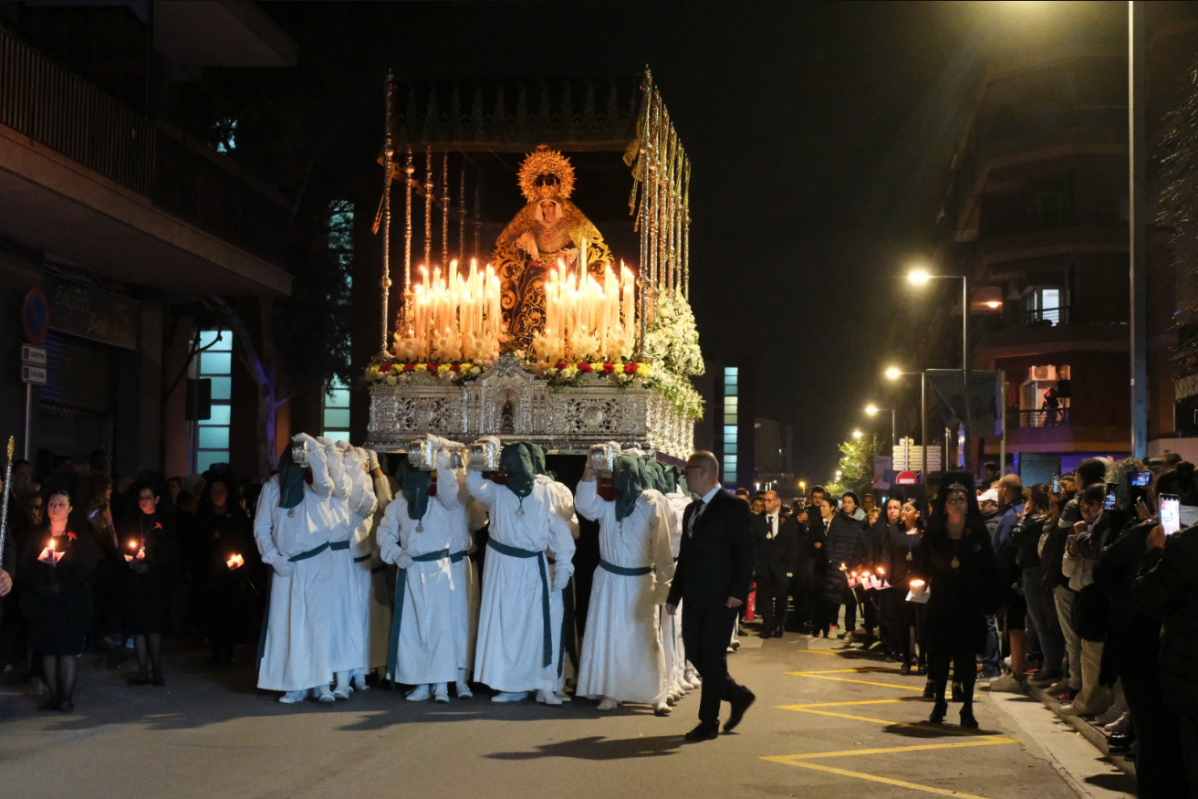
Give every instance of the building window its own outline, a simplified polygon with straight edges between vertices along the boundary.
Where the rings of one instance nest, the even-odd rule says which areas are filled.
[[[192,367],[197,378],[211,380],[211,413],[209,419],[198,421],[196,447],[196,471],[202,473],[216,463],[228,463],[230,454],[231,396],[231,372],[233,352],[233,335],[230,330],[214,329],[200,331],[200,344],[202,349]]]
[[[1066,310],[1063,306],[1063,293],[1059,288],[1037,287],[1028,290],[1025,294],[1024,302],[1026,314],[1026,322],[1030,325],[1055,326],[1068,322]]]
[[[322,406],[322,427],[324,436],[335,441],[339,440],[350,441],[350,392],[348,386],[338,378],[334,378],[323,397]]]
[[[725,482],[732,483],[737,482],[738,452],[738,422],[739,416],[738,397],[739,367],[725,367],[723,378],[723,446],[722,457],[723,478]]]

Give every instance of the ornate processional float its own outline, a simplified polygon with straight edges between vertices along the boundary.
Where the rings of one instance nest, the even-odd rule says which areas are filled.
[[[483,114],[483,93],[476,91],[472,113],[463,116],[458,89],[453,89],[449,113],[440,112],[434,88],[421,97],[429,111],[417,114],[417,89],[410,89],[406,114],[395,112],[396,86],[389,75],[386,94],[385,189],[376,223],[383,240],[382,349],[365,372],[371,403],[367,446],[383,451],[407,450],[415,438],[430,434],[461,442],[487,435],[537,442],[551,452],[584,453],[593,444],[609,442],[681,459],[693,450],[693,423],[702,416],[702,400],[688,379],[704,370],[689,299],[690,162],[647,70],[622,112],[614,83],[604,112],[599,112],[589,85],[581,114],[573,112],[567,85],[558,113],[551,113],[547,90],[543,90],[539,114],[529,115],[524,87],[519,88],[515,114],[507,111],[501,86],[490,114]],[[586,152],[619,152],[632,175],[628,207],[640,251],[614,254],[598,229],[571,200],[576,181],[574,164],[554,146]],[[470,152],[493,155],[498,150],[525,153],[517,178],[526,204],[498,234],[488,257],[478,258],[483,223],[480,210],[481,178],[475,182],[473,213],[468,209],[466,188]],[[403,186],[404,244],[401,285],[392,283],[391,228],[394,181]],[[423,259],[413,263],[413,205],[423,200]],[[450,180],[450,153],[462,154],[456,182]],[[424,179],[418,178],[416,157],[423,143]],[[472,228],[475,257],[468,257],[467,228]],[[393,296],[399,307],[393,321],[387,314]],[[457,221],[456,248],[449,226]],[[432,249],[439,238],[440,260]]]

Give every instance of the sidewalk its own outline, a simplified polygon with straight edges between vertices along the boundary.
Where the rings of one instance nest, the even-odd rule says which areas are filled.
[[[1035,686],[1029,681],[1027,685],[1027,692],[1029,696],[1039,701],[1060,718],[1062,722],[1067,723],[1085,738],[1112,763],[1124,772],[1135,777],[1135,761],[1125,756],[1111,754],[1108,739],[1100,725],[1077,716],[1070,716],[1059,713],[1061,703],[1042,688]]]

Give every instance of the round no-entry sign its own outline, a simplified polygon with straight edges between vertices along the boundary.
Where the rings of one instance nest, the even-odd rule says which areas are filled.
[[[904,471],[897,474],[895,481],[897,485],[916,485],[918,482],[918,477],[914,472],[908,471]]]
[[[41,344],[47,336],[49,325],[49,310],[47,298],[41,288],[33,288],[27,294],[24,300],[22,312],[22,323],[25,335],[29,343],[34,345]]]

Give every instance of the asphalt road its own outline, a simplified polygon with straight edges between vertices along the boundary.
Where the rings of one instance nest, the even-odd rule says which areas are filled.
[[[856,649],[794,635],[764,642],[750,634],[730,663],[734,676],[757,692],[758,700],[736,733],[698,744],[686,744],[681,736],[696,723],[697,694],[686,697],[668,718],[656,718],[648,708],[626,707],[604,715],[583,699],[563,706],[495,705],[482,696],[445,705],[405,703],[400,693],[377,688],[333,705],[283,706],[254,690],[254,675],[247,666],[212,672],[198,650],[170,653],[166,688],[126,686],[131,664],[102,664],[97,656],[85,656],[73,715],[39,712],[22,687],[0,687],[0,795],[16,797],[123,797],[397,797],[401,796],[602,797],[651,794],[653,798],[834,796],[915,797],[922,794],[993,799],[1127,796],[1131,786],[1093,748],[1034,701],[1009,695],[981,698],[975,710],[983,728],[976,733],[925,723],[931,705],[920,698],[923,678],[907,676]]]

